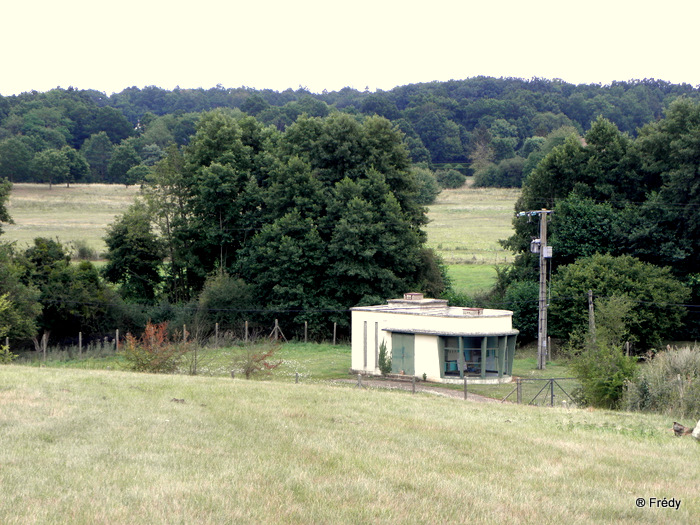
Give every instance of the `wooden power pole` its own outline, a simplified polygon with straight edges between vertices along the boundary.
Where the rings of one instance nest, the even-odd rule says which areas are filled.
[[[546,367],[546,361],[548,353],[547,311],[548,307],[547,294],[547,260],[552,257],[552,249],[547,243],[547,227],[548,215],[553,212],[550,210],[543,209],[536,211],[522,212],[517,215],[522,216],[538,216],[540,221],[539,228],[540,238],[532,241],[531,246],[531,252],[539,254],[540,279],[539,284],[538,327],[538,354],[537,369],[544,370]]]

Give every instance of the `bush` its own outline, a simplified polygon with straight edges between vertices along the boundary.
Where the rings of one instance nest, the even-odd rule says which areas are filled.
[[[76,240],[72,242],[72,258],[83,261],[93,261],[98,259],[98,255],[96,250],[88,245],[88,243],[84,240]]]
[[[385,376],[391,373],[392,369],[392,363],[391,356],[388,355],[385,341],[382,341],[380,346],[378,360],[378,364],[381,374]]]
[[[525,163],[525,159],[518,157],[515,157],[503,160],[497,164],[491,164],[477,171],[474,176],[474,187],[489,187],[518,188],[522,186],[523,175]]]
[[[11,352],[8,345],[0,345],[0,364],[9,364],[13,362],[17,357],[17,355]]]
[[[451,169],[449,170],[437,170],[436,175],[437,181],[440,186],[445,189],[455,189],[460,188],[466,183],[466,176],[455,169]]]
[[[129,333],[126,337],[126,344],[120,353],[124,356],[132,370],[137,371],[155,373],[172,373],[176,371],[184,354],[187,350],[185,344],[174,344],[168,339],[167,322],[155,324],[149,322],[140,338],[135,337]]]
[[[689,296],[688,289],[672,275],[670,267],[661,268],[626,255],[617,257],[597,254],[590,257],[583,257],[568,265],[559,267],[552,281],[552,297],[549,321],[549,333],[555,337],[567,338],[571,334],[588,326],[588,291],[592,290],[596,297],[617,297],[635,306],[623,315],[624,326],[621,332],[640,350],[645,350],[656,346],[681,326],[681,320],[685,312],[684,303]],[[623,308],[621,303],[610,307]]]
[[[440,186],[434,173],[430,170],[421,166],[412,166],[411,171],[418,185],[418,194],[416,198],[416,203],[426,206],[434,203],[441,190]]]
[[[274,369],[281,365],[282,361],[270,362],[270,360],[278,349],[277,345],[268,344],[266,345],[246,345],[239,349],[234,358],[234,368],[242,372],[247,380],[255,375],[270,375]]]
[[[670,350],[659,353],[650,361],[640,367],[640,372],[636,378],[628,384],[623,397],[623,407],[628,410],[650,411],[665,414],[673,414],[679,417],[700,418],[700,349],[696,346]]]
[[[528,342],[537,339],[538,335],[539,290],[539,283],[532,281],[517,281],[510,284],[506,290],[505,295],[503,300],[505,308],[513,311],[513,321],[514,327],[520,331],[519,340],[523,342]]]
[[[577,395],[579,402],[584,405],[611,409],[619,406],[626,384],[634,377],[636,370],[635,359],[624,355],[621,347],[603,344],[599,345],[594,344],[588,349],[583,351],[573,359],[571,367],[575,375],[581,383],[581,387]]]

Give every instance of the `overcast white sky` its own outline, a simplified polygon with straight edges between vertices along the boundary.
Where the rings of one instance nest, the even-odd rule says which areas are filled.
[[[427,2],[388,0],[333,1],[329,0],[118,0],[36,0],[3,7],[0,28],[0,94],[7,96],[29,90],[45,91],[58,86],[100,90],[109,94],[131,86],[155,85],[166,89],[222,86],[282,90],[304,86],[314,92],[333,91],[348,86],[358,89],[383,90],[410,83],[467,78],[476,76],[560,78],[571,83],[609,83],[614,80],[652,78],[700,85],[698,30],[700,2],[684,0],[434,0]]]

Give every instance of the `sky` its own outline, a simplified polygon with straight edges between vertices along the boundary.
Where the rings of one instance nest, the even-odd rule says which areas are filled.
[[[698,22],[700,2],[684,0],[433,0],[426,2],[383,0],[324,1],[318,0],[111,0],[40,0],[4,5],[0,30],[0,94],[7,96],[27,91],[46,91],[56,87],[100,90],[108,95],[132,86],[172,88],[246,87],[279,91],[303,87],[315,93],[351,87],[360,90],[387,90],[405,84],[486,76],[559,79],[576,84],[650,78],[700,86]]]

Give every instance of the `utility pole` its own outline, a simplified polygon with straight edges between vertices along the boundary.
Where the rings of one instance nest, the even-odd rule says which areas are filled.
[[[539,254],[540,275],[539,290],[538,325],[538,354],[537,369],[542,370],[546,369],[546,360],[548,352],[547,343],[548,338],[547,333],[547,311],[548,307],[547,298],[547,259],[552,258],[552,251],[551,247],[547,245],[547,227],[548,215],[553,212],[550,210],[543,209],[538,211],[520,212],[517,216],[527,216],[529,217],[538,216],[540,221],[539,227],[540,233],[539,239],[534,239],[531,243],[531,252]]]

